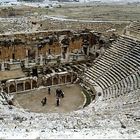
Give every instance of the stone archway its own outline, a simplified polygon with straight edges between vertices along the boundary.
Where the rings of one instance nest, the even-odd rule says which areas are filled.
[[[52,85],[52,78],[48,78],[46,81],[45,86],[49,86]]]
[[[4,87],[3,90],[4,92],[8,93],[8,87]]]
[[[34,79],[32,82],[32,86],[33,90],[35,88],[37,88],[37,83]]]
[[[9,87],[9,91],[10,93],[15,92],[16,92],[16,88],[14,84],[11,84]]]
[[[25,82],[25,90],[27,90],[31,89],[31,83],[29,82]]]
[[[58,84],[58,79],[59,78],[55,77],[53,79],[53,84],[56,85]]]
[[[73,82],[77,79],[77,75],[75,74],[73,74]]]
[[[65,79],[65,75],[63,76],[61,76],[61,83],[65,83],[66,82]]]
[[[67,82],[71,82],[71,75],[67,75],[67,79],[66,77],[67,81],[66,79]]]
[[[23,85],[23,83],[18,83],[17,86],[17,91],[19,92],[24,90]]]

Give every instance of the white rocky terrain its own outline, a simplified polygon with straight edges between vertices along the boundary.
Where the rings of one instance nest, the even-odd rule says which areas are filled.
[[[131,93],[116,98],[111,100],[103,101],[101,96],[97,96],[93,102],[89,105],[83,109],[67,113],[34,113],[29,111],[31,110],[26,110],[19,106],[8,105],[8,101],[13,97],[8,95],[1,92],[0,95],[0,139],[60,139],[100,139],[98,138],[107,139],[140,139],[140,113],[139,104],[140,106],[139,97],[139,88],[136,93],[130,92]],[[28,32],[33,30],[33,26],[26,23],[30,23],[30,19],[23,17],[17,18],[2,18],[0,19],[1,29],[1,33],[7,32],[10,33],[20,31]],[[43,20],[50,17],[42,17],[40,16],[38,20]],[[128,101],[131,103],[125,106],[122,105]],[[134,100],[134,101],[138,100],[134,105],[130,102]],[[115,106],[114,109],[110,107]],[[6,28],[9,26],[10,24],[10,28]],[[2,25],[1,23],[6,23]]]
[[[103,111],[100,109],[108,105],[104,104],[98,98],[98,102],[94,102],[85,108],[81,110],[68,113],[64,114],[60,113],[50,113],[43,114],[33,113],[28,110],[24,110],[24,109],[13,106],[7,104],[1,92],[0,101],[0,139],[13,139],[11,138],[18,139],[49,139],[53,138],[62,139],[68,139],[66,138],[73,139],[80,138],[84,139],[103,138],[107,138],[130,139],[135,138],[140,139],[140,124],[139,120],[136,121],[133,116],[137,117],[140,113],[140,111],[136,111],[132,109],[127,110],[123,110],[118,109],[110,111]],[[130,117],[126,116],[129,111]]]

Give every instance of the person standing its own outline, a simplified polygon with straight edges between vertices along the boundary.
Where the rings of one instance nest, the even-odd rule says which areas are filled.
[[[60,100],[58,96],[56,99],[56,105],[59,106],[60,104]]]
[[[51,94],[51,90],[49,86],[48,88],[48,94],[50,95]]]
[[[42,101],[41,102],[43,107],[47,102],[47,98],[46,97],[42,99]]]

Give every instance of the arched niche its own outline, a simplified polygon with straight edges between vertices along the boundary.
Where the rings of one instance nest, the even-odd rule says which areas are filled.
[[[33,80],[32,83],[32,88],[37,88],[37,81]]]
[[[17,86],[17,92],[23,91],[24,90],[23,87],[23,83],[18,83]]]
[[[77,75],[75,74],[73,74],[73,82],[77,79]]]
[[[61,77],[61,83],[65,83],[65,75],[64,75],[62,76]]]
[[[16,88],[15,84],[11,84],[9,87],[9,91],[10,93],[15,92],[16,92]]]
[[[3,89],[4,92],[8,93],[8,87],[5,86]]]
[[[66,77],[67,81],[67,82],[71,82],[71,75],[67,75],[67,79]]]
[[[52,78],[48,78],[45,83],[45,86],[49,86],[52,85]]]
[[[56,85],[58,84],[58,79],[59,78],[55,77],[53,79],[53,84]]]
[[[28,80],[26,83],[25,81],[25,90],[27,90],[31,89],[31,84]]]

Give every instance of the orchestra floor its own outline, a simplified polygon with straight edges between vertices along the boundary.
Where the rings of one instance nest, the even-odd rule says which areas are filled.
[[[80,109],[78,108],[83,105],[85,99],[82,93],[82,90],[79,85],[62,85],[64,86],[59,86],[64,92],[64,98],[60,98],[60,106],[57,107],[56,104],[56,95],[55,95],[57,87],[51,87],[51,92],[50,96],[48,93],[48,89],[47,88],[43,88],[37,89],[33,91],[30,91],[25,93],[15,94],[15,98],[19,105],[25,109],[27,109],[30,111],[40,113],[48,113],[52,112],[57,113],[59,112],[64,113]],[[41,101],[45,96],[47,99],[47,104],[43,106],[42,107]]]

